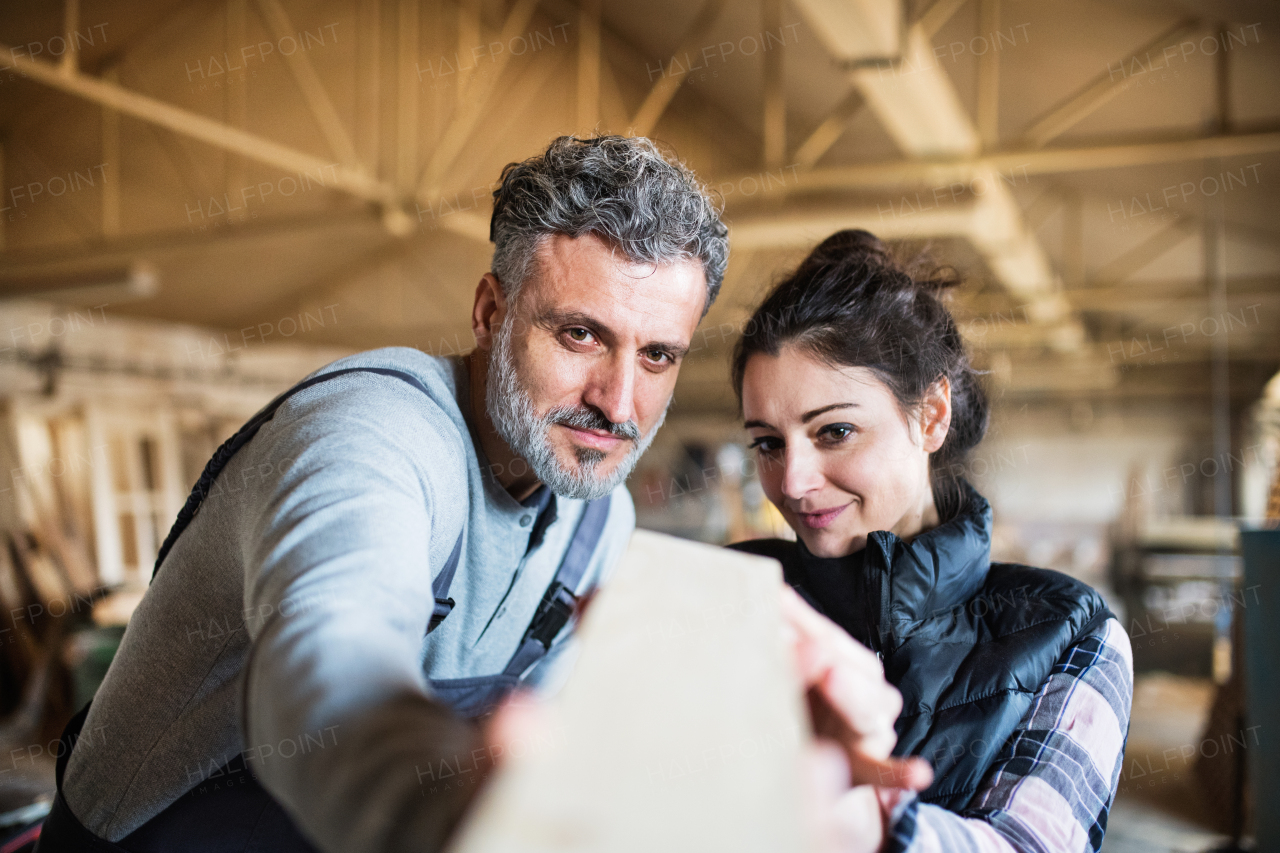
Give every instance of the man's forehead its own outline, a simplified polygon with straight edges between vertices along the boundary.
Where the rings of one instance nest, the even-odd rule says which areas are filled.
[[[668,337],[674,331],[689,337],[700,318],[706,294],[705,274],[700,262],[693,259],[657,264],[632,261],[622,252],[594,235],[573,238],[554,234],[539,247],[537,263],[528,280],[528,296],[536,313],[583,313],[601,320],[662,330]]]

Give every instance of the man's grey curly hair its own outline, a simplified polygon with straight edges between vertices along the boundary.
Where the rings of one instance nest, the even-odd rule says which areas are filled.
[[[491,266],[508,299],[514,299],[531,271],[539,247],[552,233],[576,237],[592,233],[622,252],[631,262],[655,264],[699,260],[705,273],[707,292],[703,313],[710,308],[720,289],[728,257],[727,229],[720,219],[722,205],[713,200],[705,185],[681,161],[665,155],[650,139],[611,135],[585,139],[565,135],[554,140],[542,155],[506,166],[496,192],[489,239],[496,245]]]

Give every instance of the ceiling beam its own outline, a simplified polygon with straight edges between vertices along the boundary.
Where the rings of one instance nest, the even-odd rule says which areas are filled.
[[[32,80],[141,120],[268,165],[292,172],[332,171],[332,186],[364,200],[389,205],[397,201],[394,188],[341,164],[335,165],[325,160],[141,94],[127,90],[118,85],[81,74],[66,74],[52,64],[17,53],[7,45],[0,44],[0,59]]]
[[[787,146],[786,137],[786,106],[784,52],[780,50],[772,50],[764,53],[763,110],[763,160],[766,169],[782,168],[785,164]],[[782,0],[760,0],[763,32],[782,31]]]
[[[993,170],[998,174],[1053,174],[1146,166],[1205,159],[1243,157],[1280,151],[1280,131],[1267,129],[1254,132],[1193,138],[1156,140],[1053,149],[1014,149],[979,157],[943,157],[891,160],[848,166],[819,168],[800,173],[786,186],[762,186],[760,195],[793,194],[800,191],[865,190],[907,186],[946,186],[954,182],[967,182],[984,170]],[[740,175],[726,180],[738,180],[749,176]]]
[[[968,0],[937,0],[921,16],[916,23],[927,37],[932,38],[954,15]]]
[[[394,186],[343,164],[336,164],[220,122],[129,90],[117,84],[80,74],[66,75],[52,64],[22,56],[6,45],[0,44],[0,62],[5,61],[32,80],[204,143],[289,172],[318,173],[325,186],[378,205],[383,212],[385,225],[397,236],[405,236],[417,227],[401,205],[406,204]],[[487,222],[484,218],[461,213],[441,218],[441,226],[459,235],[483,242],[488,240]],[[526,5],[535,6],[537,0],[520,0]]]
[[[998,108],[999,86],[999,51],[993,48],[978,56],[976,112],[976,125],[984,150],[994,149],[999,139],[999,113]],[[979,0],[979,33],[996,33],[1000,27],[1000,0]]]
[[[659,120],[684,81],[688,68],[681,64],[679,74],[672,68],[663,69],[658,80],[650,89],[632,121],[631,134],[638,136],[650,136]],[[677,64],[677,55],[683,55],[688,65],[687,51],[696,50],[709,34],[725,4],[725,0],[706,0],[673,54],[672,67]]]
[[[792,159],[801,170],[809,170],[829,151],[844,133],[849,123],[866,103],[857,88],[853,89],[837,103],[797,149]],[[968,0],[937,0],[921,16],[917,22],[923,32],[931,38]]]
[[[1022,135],[1024,146],[1031,148],[1039,148],[1051,141],[1128,88],[1115,80],[1112,68],[1117,63],[1108,63],[1107,70],[1099,74],[1083,87],[1033,122]],[[1186,19],[1178,22],[1147,43],[1137,48],[1119,61],[1122,67],[1126,60],[1135,60],[1140,56],[1146,56],[1150,63],[1150,52],[1159,52],[1176,43],[1184,36],[1200,28],[1202,24],[1198,19]]]
[[[640,70],[653,60],[651,52],[639,48],[602,20],[601,25],[601,93],[602,127],[612,133],[626,133],[634,127],[629,110],[618,96],[627,82],[643,87],[653,83]],[[686,96],[692,107],[692,112],[708,119],[724,132],[724,140],[748,139],[758,133],[758,127],[744,123],[736,113],[730,112],[695,89],[690,89]],[[568,23],[578,20],[581,8],[570,0],[541,0],[540,10],[555,20]],[[751,157],[753,146],[741,145],[739,152],[743,158]]]
[[[122,237],[108,241],[92,241],[17,252],[9,251],[0,256],[0,291],[5,279],[109,263],[142,255],[153,256],[169,252],[223,243],[266,241],[285,235],[306,231],[356,227],[377,221],[369,208],[362,206],[340,211],[331,210],[294,216],[284,216],[247,223],[231,223],[205,233],[182,228],[164,232]]]
[[[1121,313],[1140,309],[1149,310],[1165,305],[1177,307],[1198,307],[1210,302],[1211,294],[1204,290],[1203,279],[1194,279],[1094,282],[1087,287],[1064,290],[1063,296],[1079,309],[1102,313]],[[1006,293],[978,293],[958,298],[952,310],[961,325],[985,316],[993,323],[1025,322],[1023,305],[1011,300]],[[1233,278],[1228,283],[1228,299],[1232,304],[1274,303],[1280,300],[1280,278],[1263,276]]]
[[[397,188],[404,193],[409,193],[418,177],[417,161],[419,142],[418,130],[420,97],[417,64],[419,58],[420,8],[419,0],[400,0],[397,5],[396,40],[396,109],[395,180]]]
[[[601,36],[601,17],[600,0],[582,0],[578,17],[579,27],[579,41],[577,63],[577,92],[576,101],[577,121],[576,125],[579,133],[590,134],[600,122]]]
[[[476,126],[488,108],[490,100],[512,56],[511,50],[504,50],[493,58],[493,68],[489,74],[475,75],[459,98],[458,105],[451,120],[436,144],[418,181],[418,198],[429,198],[439,193],[446,175],[466,146]],[[505,45],[525,31],[538,5],[538,0],[517,0],[505,19],[498,41]]]
[[[911,159],[942,157],[972,159],[979,155],[983,143],[949,76],[935,59],[930,34],[919,20],[907,29],[903,54],[890,66],[861,66],[849,71],[849,78],[901,150]],[[1034,317],[1059,328],[1045,333],[1055,346],[1071,348],[1084,338],[1083,329],[1071,315],[1070,305],[1054,295],[1061,285],[1034,232],[1025,225],[1018,202],[992,168],[975,171],[968,182],[982,181],[984,188],[966,216],[933,208],[933,223],[940,229],[959,228],[951,234],[968,238],[1002,286],[1011,293],[1035,303]],[[799,5],[810,26],[831,41],[841,37],[839,13],[834,7]],[[988,67],[982,83],[992,89],[994,76]],[[910,219],[920,226],[917,210]],[[883,221],[878,230],[884,234]]]
[[[1101,281],[1122,282],[1161,256],[1197,233],[1199,223],[1189,218],[1180,218],[1125,251],[1099,268],[1094,277]]]
[[[956,204],[936,207],[908,216],[885,216],[883,211],[868,207],[835,207],[732,218],[728,221],[732,250],[788,249],[813,246],[834,232],[845,229],[864,229],[888,240],[916,239],[934,237],[953,237],[966,234],[972,229],[975,215],[975,205]]]
[[[855,114],[866,104],[860,92],[854,88],[839,101],[797,149],[793,159],[800,170],[811,170],[821,158],[832,148],[842,135]]]
[[[324,88],[306,51],[297,50],[284,56],[287,66],[301,91],[305,102],[331,151],[344,166],[356,171],[367,171],[359,162],[355,147],[332,102]],[[296,31],[278,0],[257,0],[258,10],[276,41],[293,35]]]

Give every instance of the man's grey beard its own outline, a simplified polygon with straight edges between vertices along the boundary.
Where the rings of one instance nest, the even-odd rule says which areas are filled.
[[[553,408],[540,417],[518,375],[512,351],[512,322],[504,322],[496,333],[487,373],[486,404],[490,420],[513,453],[527,461],[536,476],[556,495],[572,499],[595,500],[611,493],[632,471],[640,458],[649,447],[666,417],[666,407],[658,422],[648,434],[642,437],[635,422],[613,423],[597,410],[580,406],[562,406]],[[578,470],[568,469],[561,465],[550,442],[550,429],[557,424],[578,428],[602,430],[631,441],[634,445],[609,476],[597,476],[594,471],[607,454],[594,448],[575,448]]]

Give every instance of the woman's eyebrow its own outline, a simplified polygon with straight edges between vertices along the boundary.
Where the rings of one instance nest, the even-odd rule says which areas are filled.
[[[772,426],[765,422],[757,420],[751,420],[744,423],[744,429],[758,428],[769,429],[774,429]]]
[[[858,407],[859,404],[851,402],[835,403],[806,412],[802,416],[802,422],[807,423],[819,416],[827,412],[844,408]]]

